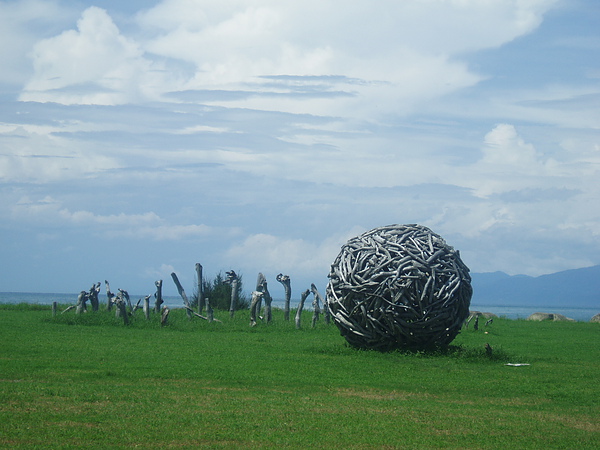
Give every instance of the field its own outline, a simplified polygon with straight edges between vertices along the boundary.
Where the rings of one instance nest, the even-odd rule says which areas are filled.
[[[303,318],[303,329],[296,331],[293,322],[284,322],[282,311],[275,311],[273,323],[249,327],[249,311],[239,311],[232,320],[225,311],[216,314],[224,323],[209,323],[200,319],[188,320],[183,310],[172,310],[168,327],[161,328],[156,317],[146,323],[141,312],[129,327],[104,311],[77,316],[71,311],[54,319],[49,308],[35,305],[1,305],[0,310],[0,446],[7,448],[117,448],[121,447],[296,448],[600,448],[600,324],[496,319],[487,327],[464,329],[447,351],[432,353],[382,353],[356,350],[347,346],[335,327],[320,320],[314,329],[310,327],[310,311]],[[485,350],[486,342],[494,349],[491,356]],[[505,363],[528,363],[516,368]]]

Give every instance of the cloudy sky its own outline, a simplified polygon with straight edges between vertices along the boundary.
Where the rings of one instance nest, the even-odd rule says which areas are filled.
[[[167,295],[176,293],[169,274],[176,271],[187,290],[193,290],[195,262],[201,262],[208,277],[231,268],[242,273],[249,291],[260,270],[268,277],[273,295],[284,295],[274,276],[281,272],[291,275],[294,299],[313,281],[324,292],[329,266],[347,239],[372,228],[393,223],[419,223],[430,227],[458,249],[472,272],[504,271],[510,274],[536,275],[600,264],[600,2],[580,0],[354,0],[284,1],[266,0],[101,0],[95,1],[21,0],[0,2],[0,236],[1,252],[0,291],[77,292],[100,280],[136,293],[153,293],[155,279],[164,278]]]

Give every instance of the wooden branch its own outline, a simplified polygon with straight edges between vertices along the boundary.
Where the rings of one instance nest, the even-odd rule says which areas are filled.
[[[202,264],[196,263],[195,268],[196,270],[197,288],[198,314],[202,314],[203,310],[205,306],[205,300],[203,290],[203,269]]]
[[[80,314],[87,311],[86,302],[88,298],[87,293],[86,291],[81,291],[78,297],[76,307],[76,314]]]
[[[222,323],[220,320],[203,316],[202,315],[195,312],[193,310],[191,307],[185,307],[188,311],[192,313],[192,315],[208,321],[210,322],[214,321],[217,322]]]
[[[315,284],[311,284],[311,291],[315,296],[314,302],[318,306],[315,308],[315,312],[318,308],[320,313],[319,304],[323,305],[324,314],[326,323],[329,324],[331,319],[331,314],[326,302],[324,301]],[[313,316],[313,327],[318,319],[318,315],[319,314],[315,313],[316,316]]]
[[[161,326],[166,326],[168,322],[168,317],[170,312],[169,308],[165,305],[164,307],[163,305],[161,316],[161,322],[160,320]]]
[[[272,298],[268,290],[266,277],[260,272],[258,275],[256,291],[261,292],[263,294],[261,298],[265,300],[265,314],[266,322],[269,323],[272,319],[272,311],[271,306],[272,302]],[[259,298],[258,307],[258,312],[260,315],[260,300]]]
[[[256,323],[257,310],[259,303],[260,299],[264,298],[264,293],[259,291],[254,291],[253,290],[252,295],[250,310],[250,326],[255,326],[257,322]]]
[[[192,317],[190,305],[188,299],[182,286],[179,281],[177,276],[175,272],[174,271],[171,275],[171,276],[176,286],[179,293],[183,300],[187,313],[189,319],[193,318]]]
[[[231,299],[229,312],[232,319],[234,317],[235,309],[237,303],[238,297],[238,286],[239,280],[237,274],[233,270],[229,270],[231,271],[226,272],[227,278],[225,282],[231,285]]]
[[[143,310],[146,320],[150,320],[150,307],[149,303],[150,295],[147,295],[144,299]]]
[[[106,291],[107,301],[107,309],[109,312],[112,308],[113,302],[115,295],[111,292],[110,287],[108,280],[105,280]]]
[[[289,321],[290,319],[290,311],[291,289],[291,284],[290,277],[287,275],[280,274],[277,275],[276,280],[282,284],[284,288],[285,293],[284,314],[284,320]]]
[[[155,299],[155,304],[154,309],[156,313],[160,313],[162,304],[164,303],[162,297],[162,286],[163,280],[157,280],[156,282],[155,280],[156,291],[154,295]]]
[[[306,289],[303,293],[302,291],[301,297],[296,313],[295,317],[295,321],[296,329],[300,329],[301,327],[301,322],[302,310],[303,310],[306,298],[310,295],[310,290]]]

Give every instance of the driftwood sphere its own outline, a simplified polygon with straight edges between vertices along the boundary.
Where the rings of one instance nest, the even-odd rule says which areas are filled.
[[[426,227],[418,225],[391,225],[384,227],[376,228],[350,240],[344,245],[331,267],[326,294],[327,304],[342,335],[352,346],[386,351],[396,349],[426,349],[448,345],[456,336],[468,316],[472,290],[469,270],[456,251],[439,236]]]

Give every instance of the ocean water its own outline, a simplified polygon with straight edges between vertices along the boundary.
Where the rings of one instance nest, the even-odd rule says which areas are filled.
[[[536,312],[540,312],[560,314],[578,321],[589,321],[592,317],[600,312],[600,304],[598,308],[565,308],[538,306],[520,306],[522,307],[496,305],[492,306],[488,305],[483,305],[471,304],[471,310],[493,313],[500,317],[505,317],[511,319],[525,319],[532,314]],[[55,301],[61,304],[74,305],[77,301],[78,293],[74,294],[48,293],[26,293],[0,292],[0,303],[12,303],[51,304]],[[163,299],[169,308],[183,307],[183,302],[181,298],[177,296],[165,296]],[[272,305],[274,307],[283,309],[284,305],[284,299],[274,299]],[[305,304],[305,310],[312,310],[312,297],[309,297]],[[144,298],[144,295],[130,295],[132,303],[136,303],[139,298]],[[291,308],[296,308],[300,300],[291,299]],[[99,297],[101,303],[105,303],[106,297],[101,293]],[[152,305],[155,299],[150,299]]]

